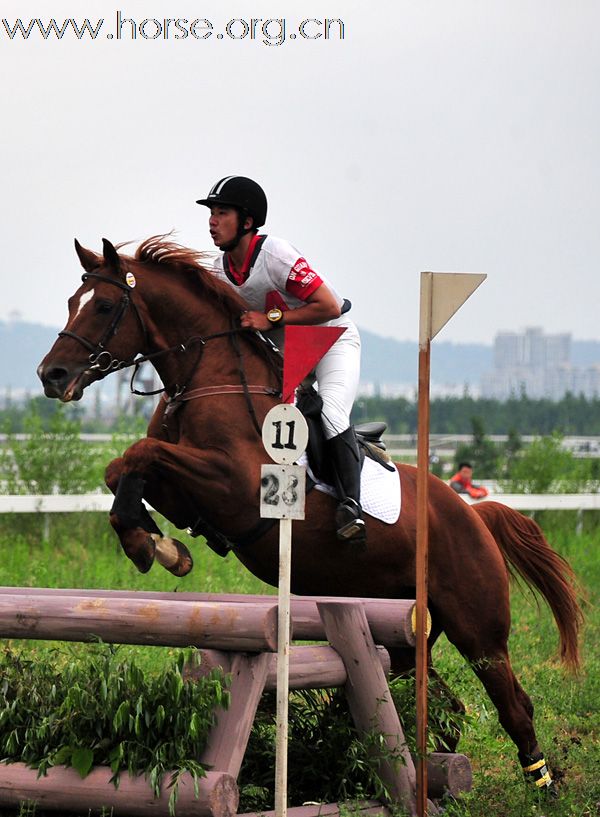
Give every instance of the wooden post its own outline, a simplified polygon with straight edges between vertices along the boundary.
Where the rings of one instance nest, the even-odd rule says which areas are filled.
[[[428,339],[419,350],[418,434],[417,471],[417,533],[416,556],[416,709],[417,743],[416,773],[417,783],[417,814],[421,817],[427,814],[427,731],[428,713],[427,698],[428,676],[427,613],[428,587],[428,488],[429,466],[429,412],[430,344]]]
[[[216,724],[212,729],[206,746],[200,759],[201,763],[215,771],[224,772],[237,779],[242,763],[258,706],[265,687],[265,683],[272,656],[267,652],[254,655],[236,652],[228,654],[220,654],[228,665],[223,668],[224,672],[231,673],[230,704],[227,709],[220,708],[215,712]]]
[[[417,787],[417,817],[428,817],[427,785],[427,623],[426,619],[428,586],[428,482],[429,478],[430,342],[487,276],[483,274],[422,272],[420,292],[418,418],[417,474],[416,588],[416,679],[417,759],[416,773]]]
[[[391,697],[387,681],[377,657],[376,650],[362,604],[341,601],[317,603],[329,642],[337,650],[345,664],[348,677],[345,689],[351,714],[360,732],[369,733],[375,729],[384,739],[390,751],[397,756],[396,762],[381,761],[379,773],[394,800],[401,803],[410,815],[415,815],[415,773],[413,761],[405,741],[398,715]]]

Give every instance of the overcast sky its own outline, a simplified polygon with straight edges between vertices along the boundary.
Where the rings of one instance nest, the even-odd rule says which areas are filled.
[[[234,173],[252,176],[266,188],[270,208],[266,231],[288,239],[351,301],[358,326],[399,339],[417,339],[420,270],[486,272],[489,278],[438,336],[443,340],[492,343],[496,332],[540,325],[548,332],[571,332],[575,339],[599,339],[600,175],[599,149],[600,3],[590,0],[392,0],[370,3],[347,0],[219,0],[121,0],[114,4],[84,0],[77,3],[2,2],[0,33],[2,124],[2,251],[0,321],[16,309],[24,319],[62,327],[66,318],[66,299],[78,285],[80,273],[72,239],[99,250],[103,235],[116,243],[176,229],[181,243],[208,250],[207,211],[194,203],[220,177]],[[20,18],[26,28],[33,17],[61,24],[76,12],[76,23],[104,21],[95,40],[76,37],[71,27],[45,41],[36,23],[27,39],[6,34]],[[134,41],[131,23],[123,22],[117,39],[117,12],[138,24]],[[253,40],[251,18],[273,19],[264,31],[255,23]],[[331,26],[326,40],[324,18],[343,20]]]

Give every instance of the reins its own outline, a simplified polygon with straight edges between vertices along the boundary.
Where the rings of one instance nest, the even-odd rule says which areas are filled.
[[[144,345],[148,346],[148,333],[140,311],[132,298],[130,286],[100,273],[87,272],[82,275],[83,282],[91,277],[113,285],[124,291],[116,311],[108,327],[96,343],[70,330],[63,330],[58,333],[59,337],[71,337],[83,345],[90,353],[88,358],[90,365],[86,371],[97,370],[106,374],[133,367],[130,383],[130,393],[139,396],[152,396],[163,394],[166,401],[170,406],[182,402],[206,396],[220,394],[243,393],[253,424],[260,437],[261,431],[250,394],[279,395],[281,390],[266,386],[248,385],[239,335],[243,333],[248,334],[249,329],[233,326],[229,329],[203,336],[192,336],[184,342],[129,360],[117,360],[105,346],[115,334],[129,307],[132,306],[144,337]],[[189,390],[187,385],[201,362],[204,348],[209,341],[224,337],[230,338],[238,360],[238,368],[240,379],[240,385],[225,384],[220,386],[210,386]],[[164,355],[186,352],[199,344],[199,353],[182,385],[177,384],[149,391],[140,391],[133,386],[141,363],[151,362]],[[276,346],[258,331],[256,335],[276,352]],[[275,365],[271,362],[271,369],[275,370]]]

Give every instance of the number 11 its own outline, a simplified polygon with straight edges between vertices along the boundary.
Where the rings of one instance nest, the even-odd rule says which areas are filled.
[[[278,449],[290,449],[295,450],[296,446],[294,442],[295,424],[296,424],[294,420],[286,422],[285,424],[288,428],[288,439],[286,443],[282,443],[281,439],[282,433],[282,421],[276,421],[272,423],[276,430],[275,440],[272,444],[272,447]]]

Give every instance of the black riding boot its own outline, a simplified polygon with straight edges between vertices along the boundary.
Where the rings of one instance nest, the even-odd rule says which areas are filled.
[[[340,503],[336,511],[335,517],[338,539],[359,544],[366,544],[366,528],[362,515],[362,510],[360,504],[360,459],[358,447],[353,426],[328,441],[327,448],[333,468]]]

